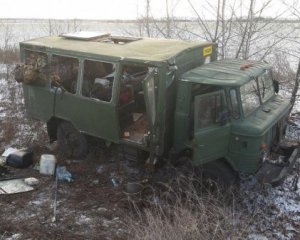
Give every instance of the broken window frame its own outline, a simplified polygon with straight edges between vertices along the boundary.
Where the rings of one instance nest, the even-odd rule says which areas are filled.
[[[42,79],[35,79],[31,81],[33,82],[27,83],[26,83],[24,77],[25,77],[23,74],[23,82],[26,84],[34,85],[41,86],[45,87],[44,86],[48,87],[50,84],[48,71],[50,59],[51,59],[51,56],[45,52],[33,49],[25,48],[23,52],[21,53],[21,57],[23,65],[23,66],[27,66],[26,65],[34,67],[34,69],[39,69],[39,73],[37,76],[41,77],[42,74],[46,78]],[[41,56],[45,57],[45,65],[41,67],[36,66],[38,65],[37,60],[39,59],[35,59],[35,64],[29,64],[27,61],[28,57],[27,54],[30,55],[31,53],[40,55]]]
[[[65,92],[63,93],[68,93],[74,95],[76,95],[78,92],[78,85],[80,77],[80,58],[76,57],[77,56],[63,54],[57,53],[53,53],[50,58],[49,61],[49,75],[50,85],[50,89],[54,89],[59,88],[63,90]],[[54,59],[56,57],[69,58],[77,61],[77,74],[75,80],[73,80],[73,86],[74,92],[67,89],[62,85],[58,86],[56,86],[52,84],[53,68],[54,66],[52,65],[53,61],[53,57]],[[66,61],[62,61],[63,63]]]
[[[81,60],[81,76],[80,91],[79,91],[81,97],[95,101],[98,101],[104,103],[112,103],[115,93],[115,86],[118,74],[119,64],[115,63],[116,62],[105,61],[101,59],[88,58],[84,58],[82,59]],[[115,70],[111,73],[114,73],[111,88],[111,97],[109,101],[99,99],[99,98],[94,97],[90,96],[86,96],[83,94],[83,90],[85,79],[84,80],[85,68],[85,63],[86,61],[97,62],[99,62],[112,65],[112,69],[114,69]],[[108,74],[105,76],[109,75],[111,74]],[[104,75],[103,79],[105,77]]]

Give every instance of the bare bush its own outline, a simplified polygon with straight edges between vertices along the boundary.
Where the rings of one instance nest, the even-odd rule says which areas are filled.
[[[279,82],[282,89],[288,96],[291,96],[292,91],[294,83],[295,76],[296,76],[295,72],[292,67],[290,62],[288,61],[288,57],[286,53],[280,52],[279,51],[274,54],[275,59],[273,61],[273,77]]]
[[[0,51],[0,61],[1,63],[5,63],[9,64],[14,63],[19,61],[19,49],[14,47],[9,47],[11,48],[5,49],[1,48]]]

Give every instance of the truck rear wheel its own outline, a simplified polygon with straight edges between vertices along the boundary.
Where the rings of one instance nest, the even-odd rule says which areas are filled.
[[[81,134],[71,123],[67,122],[62,122],[58,125],[57,132],[57,139],[59,152],[63,155],[67,157],[81,157],[87,154],[87,141],[84,135]]]

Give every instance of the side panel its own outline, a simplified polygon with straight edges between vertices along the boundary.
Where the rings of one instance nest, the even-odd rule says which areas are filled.
[[[98,100],[82,97],[68,93],[61,93],[57,95],[56,102],[55,115],[59,118],[69,120],[73,123],[75,127],[81,131],[89,134],[95,136],[114,142],[119,142],[119,124],[117,120],[116,110],[114,106],[110,103],[103,102]]]
[[[185,51],[184,53],[178,55],[175,60],[174,63],[178,68],[177,72],[178,76],[185,73],[185,72],[209,62],[216,61],[217,59],[217,44],[211,43],[208,44],[208,45],[195,48],[195,49]],[[172,61],[169,62],[172,63]]]
[[[191,95],[191,87],[192,85],[186,82],[179,81],[178,84],[177,88],[178,90],[176,100],[175,121],[174,126],[175,124],[174,131],[174,147],[178,153],[186,147],[184,143],[188,142],[190,139],[191,135],[193,135],[191,132],[191,126],[193,123],[193,119],[190,119],[190,115]]]
[[[235,163],[236,169],[239,171],[250,173],[255,173],[260,166],[262,162],[258,159],[260,158],[259,154],[261,150],[260,146],[263,141],[261,136],[255,137],[243,136],[239,134],[236,134],[232,133],[230,139],[230,143],[229,147],[228,158]]]
[[[44,87],[32,85],[23,84],[23,87],[25,103],[27,113],[30,117],[44,121],[48,121],[53,115],[54,107],[54,92],[50,92],[49,87]]]

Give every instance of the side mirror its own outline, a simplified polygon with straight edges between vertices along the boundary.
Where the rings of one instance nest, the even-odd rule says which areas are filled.
[[[279,91],[279,82],[277,80],[273,80],[273,84],[275,93],[278,93]]]

